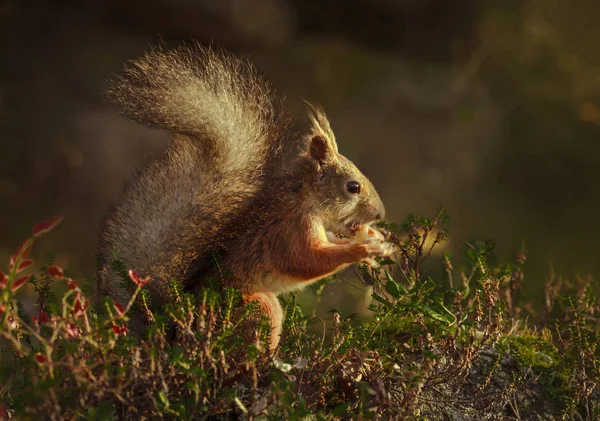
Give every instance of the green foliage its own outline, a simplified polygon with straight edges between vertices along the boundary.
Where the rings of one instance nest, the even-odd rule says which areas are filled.
[[[432,257],[432,249],[448,237],[448,218],[443,208],[434,218],[409,217],[401,226],[383,225],[379,227],[398,250],[394,259],[381,260],[378,267],[361,266],[361,274],[373,282],[371,317],[363,323],[354,323],[334,310],[329,334],[313,334],[308,327],[318,319],[303,313],[293,296],[281,297],[285,318],[281,345],[273,357],[263,351],[270,338],[270,325],[256,304],[241,306],[241,293],[228,288],[204,289],[195,296],[185,293],[177,281],[170,283],[175,302],[158,312],[150,308],[144,286],[148,280],[122,266],[123,280],[132,291],[131,301],[124,306],[105,299],[92,308],[84,290],[48,257],[32,275],[23,274],[32,267],[26,255],[36,239],[54,226],[47,224],[19,247],[9,265],[8,275],[1,274],[0,307],[0,417],[103,420],[122,419],[254,419],[271,420],[387,418],[408,419],[444,419],[459,412],[466,419],[503,416],[524,419],[595,419],[598,415],[599,341],[596,317],[600,306],[588,279],[572,284],[553,276],[547,281],[545,308],[538,312],[518,301],[526,254],[523,247],[512,264],[490,265],[493,242],[475,242],[466,246],[464,267],[455,270],[449,255],[440,260],[447,278],[435,280],[424,274],[423,263]],[[149,323],[144,335],[127,331],[134,310]],[[37,299],[32,315],[19,291],[28,282]],[[53,293],[52,285],[63,283],[68,289],[63,295]],[[317,296],[324,290],[325,281],[313,287]]]

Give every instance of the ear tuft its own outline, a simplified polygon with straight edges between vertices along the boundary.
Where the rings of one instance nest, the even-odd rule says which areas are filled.
[[[328,143],[324,137],[320,135],[316,135],[311,138],[309,149],[310,156],[321,164],[326,160],[328,155],[330,152]]]
[[[338,149],[334,134],[332,130],[329,122],[323,110],[320,106],[306,102],[308,106],[309,110],[309,114],[310,120],[312,124],[312,132],[315,136],[319,135],[324,138],[328,145],[328,149],[333,152],[337,152]]]

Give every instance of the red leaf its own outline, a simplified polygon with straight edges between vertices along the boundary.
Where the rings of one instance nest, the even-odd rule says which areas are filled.
[[[8,276],[1,272],[0,273],[0,289],[4,288],[6,285],[8,281]]]
[[[48,268],[48,272],[47,272],[50,277],[58,278],[60,279],[64,277],[64,273],[63,269],[56,265],[52,265]]]
[[[25,275],[13,281],[11,288],[11,289],[13,292],[18,290],[18,289],[22,287],[29,278],[29,275]]]
[[[79,336],[80,332],[79,328],[73,323],[68,323],[66,327],[67,332],[71,337],[75,337]]]
[[[33,243],[30,242],[30,239],[26,239],[20,243],[15,252],[14,257],[21,255],[21,259],[26,259],[32,247]]]
[[[120,317],[121,316],[125,313],[125,308],[119,303],[115,302],[113,303],[118,316]]]
[[[75,281],[71,279],[67,279],[68,288],[71,290],[75,289],[79,289],[78,283]]]
[[[47,313],[42,310],[40,310],[39,315],[39,319],[40,323],[46,323],[49,321],[49,317],[48,317]]]
[[[28,260],[23,260],[19,265],[17,269],[17,273],[18,273],[28,268],[34,264],[34,261],[31,259],[26,259]]]
[[[142,279],[140,276],[135,270],[131,269],[130,269],[128,273],[129,276],[132,281],[138,286]]]
[[[150,277],[142,278],[137,272],[132,269],[130,269],[128,273],[132,281],[140,288],[141,288],[147,283],[150,281]]]
[[[0,317],[1,317],[5,310],[5,306],[4,304],[0,304]]]
[[[63,220],[63,216],[59,216],[54,218],[38,223],[33,227],[32,232],[34,236],[49,232],[53,229]]]
[[[27,258],[28,255],[33,245],[33,243],[31,243],[21,251],[21,256],[23,259]]]
[[[75,303],[73,312],[76,317],[78,318],[83,317],[84,313],[88,307],[89,305],[89,301],[87,300],[86,299],[83,303],[81,300],[77,299]]]
[[[35,361],[39,363],[40,364],[44,364],[48,363],[48,359],[43,355],[40,353],[39,353],[34,356]]]
[[[120,326],[116,325],[113,324],[112,328],[115,335],[124,334],[128,332],[128,328],[124,326]]]
[[[32,316],[32,319],[35,325],[47,323],[49,320],[47,313],[42,310],[40,310],[38,314],[38,316]]]

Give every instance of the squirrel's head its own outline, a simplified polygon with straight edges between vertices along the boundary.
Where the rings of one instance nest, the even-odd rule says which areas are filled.
[[[367,224],[383,218],[385,214],[385,208],[378,194],[373,185],[368,179],[351,161],[339,153],[335,138],[328,121],[321,109],[309,104],[312,112],[311,119],[313,127],[307,141],[305,157],[310,164],[310,171],[308,183],[311,197],[314,201],[314,208],[320,213],[327,230],[343,234],[349,234],[362,224]]]

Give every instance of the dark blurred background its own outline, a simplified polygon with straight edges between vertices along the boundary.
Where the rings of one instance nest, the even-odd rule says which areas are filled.
[[[218,43],[250,58],[288,100],[290,107],[300,116],[305,115],[301,99],[317,100],[326,108],[343,152],[372,178],[388,208],[388,220],[401,221],[409,212],[431,216],[440,205],[447,204],[452,220],[450,241],[444,246],[459,257],[465,241],[494,238],[498,244],[494,252],[499,259],[509,259],[520,249],[522,237],[527,239],[526,294],[537,297],[551,266],[565,276],[600,273],[598,246],[600,199],[599,167],[600,159],[600,7],[599,1],[517,0],[224,0],[120,0],[66,1],[0,0],[1,53],[0,58],[0,258],[6,260],[34,222],[62,213],[66,221],[36,249],[54,251],[59,263],[77,272],[92,274],[99,222],[135,168],[166,145],[167,136],[121,118],[102,98],[110,76],[119,71],[124,60],[136,57],[158,42],[175,45],[193,40]]]

